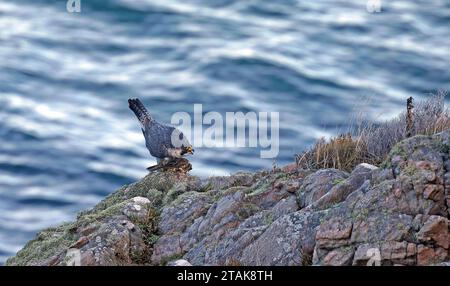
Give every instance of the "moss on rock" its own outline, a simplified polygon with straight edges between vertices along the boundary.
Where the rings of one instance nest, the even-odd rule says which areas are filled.
[[[75,223],[71,222],[69,223],[64,223],[57,227],[53,227],[43,230],[36,235],[36,238],[27,243],[15,256],[10,258],[6,261],[6,265],[15,265],[19,266],[30,265],[34,265],[40,262],[48,259],[55,255],[65,251],[67,248],[75,242],[77,238],[74,229]]]

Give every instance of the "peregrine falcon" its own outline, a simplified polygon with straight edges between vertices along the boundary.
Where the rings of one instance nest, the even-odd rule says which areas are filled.
[[[162,164],[162,165],[166,164],[175,159],[179,159],[188,154],[193,154],[194,150],[188,140],[181,131],[174,127],[157,122],[149,113],[145,107],[139,99],[135,98],[133,99],[128,99],[129,107],[137,117],[141,125],[141,127],[145,140],[147,149],[148,149],[151,155],[157,159],[158,165]],[[172,136],[177,139],[175,143],[180,146],[174,146]],[[149,167],[149,171],[155,169],[154,167]]]

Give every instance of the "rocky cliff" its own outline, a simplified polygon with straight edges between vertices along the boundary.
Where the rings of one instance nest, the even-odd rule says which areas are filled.
[[[213,177],[205,179],[179,173],[151,173],[140,181],[121,188],[106,198],[91,210],[80,213],[76,221],[42,231],[19,252],[7,261],[7,265],[168,265],[179,259],[194,265],[423,265],[448,264],[449,256],[450,153],[450,130],[433,136],[416,136],[398,143],[380,167],[361,163],[349,173],[334,169],[300,170],[294,164],[278,169],[253,173],[240,173],[226,177]]]

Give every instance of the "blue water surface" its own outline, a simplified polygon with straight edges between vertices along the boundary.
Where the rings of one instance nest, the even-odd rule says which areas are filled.
[[[280,153],[276,160],[280,165],[292,162],[294,153],[301,151],[319,137],[332,135],[347,128],[355,114],[364,114],[368,120],[376,122],[391,118],[403,108],[405,99],[410,96],[420,99],[439,89],[450,89],[450,2],[441,0],[383,1],[381,13],[368,13],[365,0],[332,1],[190,0],[81,0],[82,13],[67,13],[65,0],[1,0],[0,5],[0,264],[20,249],[40,229],[73,219],[78,211],[92,206],[110,192],[145,175],[145,168],[155,161],[148,155],[139,126],[126,102],[129,97],[140,97],[158,120],[169,122],[172,114],[178,111],[193,112],[193,103],[202,103],[204,112],[251,111],[280,112]],[[193,173],[202,176],[227,174],[240,170],[255,170],[272,167],[273,160],[260,158],[258,148],[198,148],[192,160]]]

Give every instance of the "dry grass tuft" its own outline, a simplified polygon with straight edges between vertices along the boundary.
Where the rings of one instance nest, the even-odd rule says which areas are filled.
[[[297,157],[297,164],[307,169],[334,168],[344,170],[350,170],[358,163],[360,155],[363,153],[364,146],[362,144],[363,142],[357,138],[352,137],[351,133],[340,135],[327,141],[323,138],[319,139],[310,150]]]
[[[349,132],[327,140],[323,138],[319,139],[310,149],[300,154],[296,155],[296,161],[298,166],[305,169],[311,169],[334,168],[346,171],[351,171],[357,164],[364,163],[379,165],[386,157],[393,146],[400,141],[406,138],[406,112],[402,112],[398,117],[378,125],[368,124],[358,124]],[[430,135],[435,134],[450,128],[450,113],[449,109],[445,107],[445,101],[446,92],[441,91],[428,99],[417,103],[414,109],[414,118],[412,136],[417,135]]]

